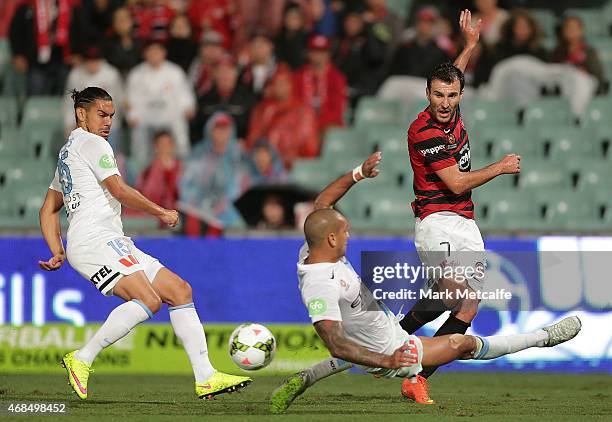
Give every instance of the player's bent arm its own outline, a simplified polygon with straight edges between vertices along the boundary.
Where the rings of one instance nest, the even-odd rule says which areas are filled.
[[[520,163],[521,157],[515,154],[508,154],[499,161],[481,169],[468,172],[461,172],[456,164],[440,170],[436,170],[435,172],[449,189],[455,194],[461,194],[469,191],[488,182],[501,174],[512,174],[520,172]]]
[[[331,183],[319,194],[315,200],[314,208],[319,209],[333,207],[350,189],[354,185],[359,181],[365,178],[371,178],[375,177],[379,174],[379,170],[375,167],[380,163],[382,156],[380,152],[375,152],[368,157],[361,166],[361,175],[357,172],[353,177],[353,171],[348,172]],[[355,181],[354,177],[356,178],[357,182]]]
[[[42,234],[54,257],[65,257],[65,252],[61,236],[61,229],[59,217],[59,212],[63,206],[63,194],[52,189],[48,189],[45,199],[39,211],[39,221]]]
[[[394,355],[388,355],[371,351],[347,339],[344,335],[341,322],[329,320],[322,320],[314,323],[315,330],[323,341],[330,352],[334,357],[348,361],[353,363],[375,368],[397,369],[403,366],[408,366],[411,362],[410,355],[402,352],[407,348],[402,349],[401,353],[394,353]]]
[[[125,183],[121,176],[117,175],[112,175],[103,180],[102,182],[114,198],[118,200],[121,204],[133,209],[139,210],[156,217],[171,226],[177,225],[178,215],[176,211],[168,210],[156,204],[148,199],[138,191]]]

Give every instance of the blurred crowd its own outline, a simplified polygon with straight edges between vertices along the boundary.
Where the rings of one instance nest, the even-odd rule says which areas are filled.
[[[233,202],[254,185],[284,183],[296,159],[318,156],[326,130],[350,124],[352,111],[362,95],[392,96],[397,93],[423,99],[424,79],[437,63],[454,59],[462,47],[457,25],[458,9],[469,6],[484,23],[480,46],[465,75],[470,87],[491,83],[493,96],[511,88],[506,73],[519,66],[554,63],[568,65],[585,77],[593,93],[604,88],[603,70],[596,51],[586,42],[583,29],[585,23],[575,16],[565,16],[559,25],[556,46],[550,51],[544,48],[541,27],[526,8],[505,9],[495,0],[414,2],[403,18],[388,7],[386,0],[5,0],[0,29],[9,39],[14,72],[25,76],[24,95],[63,95],[65,99],[65,131],[74,128],[73,110],[66,91],[93,85],[103,87],[114,97],[117,114],[110,140],[118,154],[130,158],[124,172],[134,171],[133,181],[148,196],[168,208],[180,206],[189,216],[188,231],[213,233],[241,224],[242,219]],[[292,223],[292,215],[275,195],[265,201],[260,227],[280,228]],[[526,2],[506,2],[512,7]],[[524,61],[508,62],[517,57]]]

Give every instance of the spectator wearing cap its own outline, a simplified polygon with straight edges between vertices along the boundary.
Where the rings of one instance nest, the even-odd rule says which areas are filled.
[[[170,35],[167,46],[168,54],[168,60],[178,65],[186,72],[187,72],[197,53],[198,47],[197,43],[193,39],[191,25],[189,20],[186,15],[180,14],[174,17],[170,25]]]
[[[400,75],[427,78],[436,66],[445,61],[449,60],[448,54],[438,46],[436,38],[436,25],[439,19],[439,15],[436,9],[432,7],[427,7],[420,10],[416,16],[416,21],[414,29],[414,36],[398,48],[395,53],[392,60],[389,71],[389,75]]]
[[[233,41],[232,37],[235,26],[235,18],[233,0],[203,0],[198,1],[192,1],[189,6],[187,12],[196,36],[198,38],[208,31],[214,31],[218,33],[222,36],[223,46],[226,50],[232,48]]]
[[[195,113],[195,97],[184,72],[179,66],[166,60],[166,47],[158,41],[150,41],[144,49],[145,62],[137,66],[129,73],[127,81],[127,118],[132,130],[131,149],[132,155],[141,162],[146,162],[151,158],[152,144],[152,135],[162,129],[169,130],[176,142],[178,156],[182,158],[188,155],[190,149],[188,123]]]
[[[233,201],[237,199],[246,189],[248,180],[245,174],[242,148],[236,140],[234,122],[230,115],[222,112],[213,114],[206,124],[204,139],[194,147],[189,159],[185,163],[185,169],[180,181],[180,202],[186,206],[180,207],[187,215],[185,223],[187,234],[193,235],[200,233],[200,223],[205,223],[208,227],[208,234],[219,234],[223,229],[233,227],[242,224],[242,219],[233,205]]]
[[[262,32],[254,35],[250,41],[249,46],[249,62],[240,75],[240,82],[248,87],[256,95],[260,98],[263,96],[266,85],[268,81],[276,71],[277,65],[274,53],[274,45],[270,38]]]
[[[231,56],[226,55],[218,64],[214,72],[212,89],[204,95],[198,97],[198,113],[192,124],[192,140],[197,140],[202,139],[204,123],[217,111],[223,111],[231,115],[236,123],[236,127],[237,137],[241,139],[246,137],[247,128],[249,116],[252,108],[256,102],[256,98],[249,88],[239,83],[238,82],[238,70],[234,61]]]
[[[75,3],[71,0],[30,0],[22,3],[16,10],[11,21],[9,32],[9,42],[12,55],[12,64],[16,73],[27,75],[27,87],[29,95],[61,95],[64,88],[69,66],[80,52],[79,47],[82,31],[81,25],[75,13]]]
[[[344,34],[339,40],[334,52],[334,61],[338,68],[347,78],[349,98],[353,108],[357,103],[358,99],[364,95],[374,95],[384,75],[382,73],[387,47],[387,43],[376,35],[370,25],[365,24],[362,13],[356,9],[348,12],[345,16],[343,24]]]
[[[129,9],[122,7],[114,11],[112,22],[112,30],[110,35],[105,40],[103,44],[103,49],[104,55],[107,61],[118,69],[123,77],[126,77],[128,72],[141,61],[141,57],[142,43],[134,36],[133,25],[133,21]]]
[[[251,150],[258,140],[264,139],[278,152],[285,168],[290,169],[295,159],[315,157],[318,153],[320,148],[320,142],[317,129],[317,117],[311,105],[302,102],[294,96],[294,89],[291,71],[286,66],[280,66],[270,83],[269,95],[254,108],[251,116],[247,141],[247,145]]]
[[[343,126],[347,99],[347,84],[344,76],[331,61],[330,42],[326,36],[316,35],[309,40],[308,47],[308,63],[299,69],[295,76],[295,94],[298,99],[315,110],[317,117],[317,127],[320,133],[332,126]]]
[[[308,38],[305,29],[304,15],[299,5],[291,2],[285,9],[283,16],[282,25],[279,35],[274,39],[275,47],[275,53],[278,60],[287,63],[294,70],[302,66],[305,62],[305,52],[307,45]]]
[[[154,40],[166,42],[169,36],[168,29],[171,22],[175,14],[174,10],[169,7],[164,0],[133,0],[129,7],[130,12],[133,18],[136,37],[142,41]]]
[[[213,78],[216,67],[221,59],[225,55],[225,50],[223,46],[223,38],[220,33],[213,31],[207,31],[202,35],[200,43],[198,55],[193,61],[188,71],[189,79],[198,96],[203,96],[209,92],[213,85]]]
[[[94,86],[102,88],[108,92],[112,97],[114,102],[116,113],[114,117],[109,141],[116,151],[120,145],[121,125],[123,112],[124,96],[124,90],[121,76],[118,70],[104,60],[100,48],[96,46],[92,46],[85,51],[84,60],[78,65],[72,68],[68,76],[67,82],[64,91],[68,93],[74,89],[81,90],[89,86]],[[64,115],[64,125],[66,133],[72,131],[76,126],[74,115],[74,103],[69,94],[64,94],[64,101],[63,105]]]

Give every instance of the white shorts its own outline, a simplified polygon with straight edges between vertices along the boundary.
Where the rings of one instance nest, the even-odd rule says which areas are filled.
[[[420,259],[426,267],[448,266],[478,269],[482,272],[486,266],[486,257],[483,239],[479,230],[474,220],[466,218],[452,212],[440,212],[429,215],[422,220],[417,218],[415,224],[415,246]],[[466,277],[465,279],[470,287],[476,291],[482,290],[484,285],[484,277]],[[429,287],[436,283],[438,279],[429,279]]]
[[[96,245],[82,245],[72,248],[68,247],[67,258],[71,266],[84,277],[91,281],[100,292],[107,296],[112,295],[113,288],[122,277],[140,271],[144,272],[150,283],[152,283],[157,273],[163,266],[157,259],[146,254],[137,248],[129,237],[118,237]]]
[[[418,362],[409,366],[398,369],[375,368],[369,367],[361,367],[367,372],[378,377],[390,378],[397,377],[402,377],[407,378],[414,377],[422,371],[423,346],[421,341],[417,336],[409,334],[401,328],[396,318],[394,318],[393,325],[394,332],[393,338],[395,339],[389,347],[383,353],[389,355],[406,343],[412,344],[417,348],[418,354]]]

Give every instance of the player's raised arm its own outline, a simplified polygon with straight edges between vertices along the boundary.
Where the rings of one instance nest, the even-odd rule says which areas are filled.
[[[169,226],[174,227],[178,222],[178,212],[175,210],[168,210],[156,204],[148,199],[138,191],[125,183],[121,176],[117,175],[112,175],[103,180],[102,182],[111,194],[115,198],[123,205],[149,214],[156,217]]]
[[[465,41],[465,46],[460,55],[455,60],[453,64],[463,72],[464,72],[474,51],[478,44],[482,23],[482,19],[477,21],[475,26],[472,26],[471,21],[472,19],[470,10],[465,10],[461,11],[459,22],[460,29]]]
[[[377,167],[382,158],[382,152],[375,152],[368,157],[361,165],[337,179],[326,187],[317,197],[315,201],[315,209],[327,208],[332,207],[346,194],[350,188],[358,182],[366,178],[374,178],[381,172]]]
[[[39,261],[40,268],[47,271],[51,271],[59,269],[65,260],[66,256],[61,236],[61,228],[59,218],[59,212],[63,206],[63,194],[53,189],[48,189],[45,199],[39,213],[39,219],[41,231],[45,240],[46,241],[53,256],[48,261]]]
[[[514,174],[520,172],[520,164],[521,156],[514,154],[508,154],[499,161],[481,169],[475,171],[465,172],[461,172],[456,164],[452,166],[436,171],[435,172],[449,189],[455,194],[461,194],[469,191],[488,182],[499,175],[506,174]]]
[[[316,330],[330,352],[334,357],[348,361],[353,363],[377,368],[396,369],[414,364],[416,358],[409,350],[410,344],[405,344],[398,348],[392,355],[388,355],[371,351],[353,342],[345,337],[343,331],[341,322],[329,320],[321,320],[313,324]]]

